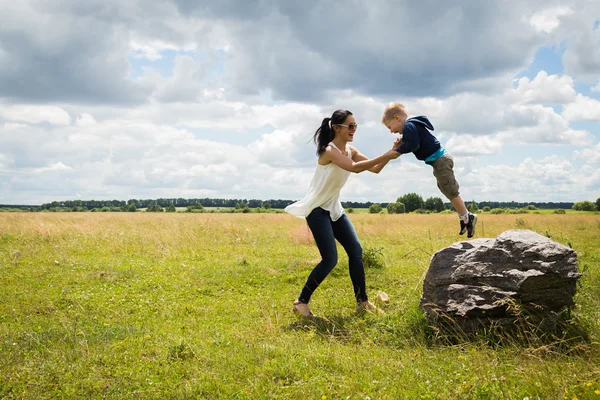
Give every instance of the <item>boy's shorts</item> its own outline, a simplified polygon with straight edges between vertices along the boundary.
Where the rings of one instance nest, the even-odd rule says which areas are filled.
[[[454,166],[453,159],[449,154],[445,154],[441,157],[432,163],[433,169],[433,173],[436,178],[438,187],[443,194],[450,200],[451,200],[459,196],[459,185],[455,178],[453,167]]]

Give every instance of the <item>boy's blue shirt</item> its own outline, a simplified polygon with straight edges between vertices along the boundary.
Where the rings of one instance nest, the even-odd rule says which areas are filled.
[[[395,150],[402,154],[414,153],[417,159],[425,162],[429,164],[436,160],[444,154],[445,150],[440,144],[438,140],[431,132],[434,128],[426,116],[418,116],[406,120],[402,132],[402,144]]]

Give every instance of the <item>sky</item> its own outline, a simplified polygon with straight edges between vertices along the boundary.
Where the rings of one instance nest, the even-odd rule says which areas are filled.
[[[413,0],[309,0],[298,2],[283,0],[19,0],[0,0],[0,145],[0,204],[40,204],[61,200],[186,198],[297,199],[305,196],[317,162],[312,136],[322,121],[337,109],[350,109],[359,124],[353,145],[370,158],[388,151],[395,138],[381,123],[381,115],[388,102],[402,102],[410,115],[427,115],[435,128],[434,133],[453,158],[463,200],[536,202],[593,201],[600,197],[600,4],[597,0],[466,1]],[[408,153],[389,163],[380,174],[353,174],[341,194],[341,201],[390,202],[407,193],[441,197],[430,167]]]

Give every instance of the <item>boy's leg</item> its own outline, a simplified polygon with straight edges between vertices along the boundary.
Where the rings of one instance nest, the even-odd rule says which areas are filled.
[[[345,249],[349,259],[349,271],[354,291],[355,298],[357,302],[361,303],[368,300],[366,292],[366,287],[362,247],[355,230],[348,216],[344,214],[342,217],[333,223],[333,230],[335,237]]]
[[[462,235],[467,232],[467,238],[472,238],[475,233],[475,229],[477,221],[477,214],[472,213],[468,211],[466,207],[464,202],[460,196],[458,196],[450,201],[459,214],[461,230],[460,230],[459,234]]]
[[[306,219],[322,258],[309,275],[300,295],[297,299],[304,303],[308,303],[313,293],[335,266],[338,258],[332,223],[328,212],[320,208],[316,208]]]
[[[468,212],[466,206],[464,202],[460,196],[450,199],[450,201],[452,205],[459,215],[462,215],[467,213]]]
[[[467,231],[469,239],[474,235],[477,216],[468,212],[465,204],[459,194],[459,185],[455,178],[453,170],[453,159],[450,155],[446,154],[433,163],[433,173],[436,178],[438,188],[450,201],[452,205],[458,213],[460,225],[459,235],[463,235]]]
[[[475,229],[477,221],[477,214],[472,213],[468,211],[468,221],[466,225],[467,231],[467,235],[468,239],[473,237],[475,233]]]
[[[460,196],[458,196],[449,200],[457,212],[459,217],[460,227],[459,235],[462,235],[468,231],[469,213],[466,207],[464,202]]]

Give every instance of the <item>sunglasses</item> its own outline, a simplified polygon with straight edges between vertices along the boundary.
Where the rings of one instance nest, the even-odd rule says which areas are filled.
[[[350,130],[352,130],[357,129],[358,125],[357,123],[351,123],[346,125],[344,124],[336,124],[336,125],[344,127],[346,127]]]

